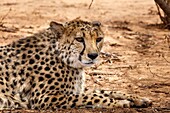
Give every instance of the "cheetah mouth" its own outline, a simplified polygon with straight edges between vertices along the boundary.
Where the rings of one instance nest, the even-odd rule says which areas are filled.
[[[94,64],[94,62],[89,62],[87,63],[83,63],[86,64]]]
[[[91,61],[89,62],[84,62],[83,64],[87,65],[91,65],[95,64],[95,61]]]
[[[97,63],[97,61],[96,60],[86,61],[88,60],[84,60],[80,62],[85,66],[89,66],[88,67],[93,65]]]

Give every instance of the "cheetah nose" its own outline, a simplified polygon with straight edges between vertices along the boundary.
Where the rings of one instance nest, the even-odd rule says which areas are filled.
[[[93,60],[98,57],[98,53],[89,53],[87,56],[91,59]]]

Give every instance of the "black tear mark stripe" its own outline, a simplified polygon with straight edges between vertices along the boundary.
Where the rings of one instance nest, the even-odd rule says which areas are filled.
[[[83,42],[83,47],[84,45],[83,49],[80,53],[80,55],[83,55],[84,52],[86,47],[85,44],[85,42]]]
[[[83,54],[85,50],[85,46],[86,48],[85,43],[85,39],[83,42],[83,47],[84,45],[82,52],[81,50],[80,55],[84,55]],[[83,31],[83,37],[85,37],[85,33]]]
[[[85,41],[83,41],[83,46],[84,46],[81,52],[80,51],[79,59],[81,62],[82,58],[83,57],[81,57],[84,53],[86,46],[85,45]],[[83,37],[85,37],[85,33],[83,31],[82,34],[83,32]]]
[[[84,46],[81,52],[80,51],[79,59],[81,62],[82,58],[81,57],[84,53],[86,46],[85,47],[85,42],[83,42],[83,46]]]

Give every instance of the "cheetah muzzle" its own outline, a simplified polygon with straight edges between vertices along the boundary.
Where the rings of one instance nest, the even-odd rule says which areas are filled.
[[[17,108],[32,109],[39,109],[44,110],[48,109],[55,110],[59,108],[63,108],[98,107],[102,108],[125,107],[147,107],[151,105],[151,101],[149,99],[125,94],[118,92],[100,90],[102,91],[93,91],[90,93],[84,92],[84,87],[85,77],[83,73],[83,68],[98,63],[99,54],[103,46],[104,36],[102,31],[100,22],[89,22],[76,19],[75,20],[61,24],[55,22],[51,22],[49,28],[27,37],[14,42],[5,46],[0,46],[0,109],[13,109]]]

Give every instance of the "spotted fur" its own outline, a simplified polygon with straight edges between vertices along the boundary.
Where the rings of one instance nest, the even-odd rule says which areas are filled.
[[[95,64],[98,60],[98,56],[102,48],[104,35],[101,29],[99,22],[88,22],[76,19],[72,21],[68,22],[63,25],[55,22],[51,22],[49,28],[33,35],[21,39],[5,46],[0,46],[0,108],[3,109],[23,108],[30,109],[50,109],[55,110],[59,108],[69,108],[92,107],[110,108],[117,107],[133,107],[135,106],[140,107],[144,106],[147,107],[152,103],[149,99],[132,96],[118,92],[106,91],[94,91],[88,94],[84,89],[84,85],[85,77],[83,74],[83,68]]]

